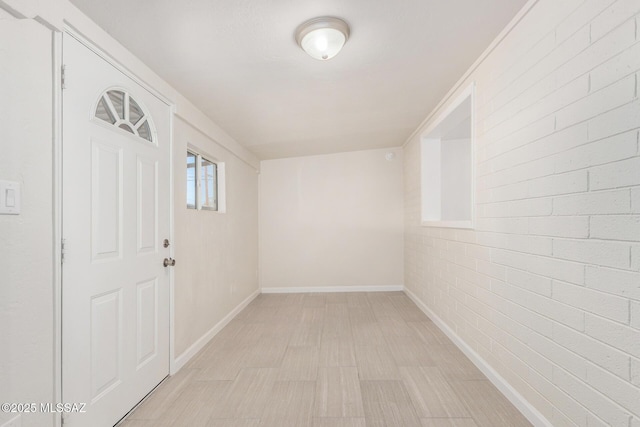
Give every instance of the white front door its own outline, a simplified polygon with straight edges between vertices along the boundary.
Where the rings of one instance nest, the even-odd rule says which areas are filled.
[[[163,244],[170,232],[170,107],[69,35],[65,33],[63,41],[66,87],[63,92],[63,228],[64,248],[62,298],[62,393],[64,403],[86,403],[85,413],[65,414],[65,426],[113,426],[169,373],[169,303],[170,267],[164,267],[163,261],[171,252]]]

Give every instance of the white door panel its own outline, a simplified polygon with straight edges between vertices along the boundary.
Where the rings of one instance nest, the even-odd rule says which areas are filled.
[[[113,426],[169,373],[169,286],[170,268],[163,267],[163,259],[171,254],[161,243],[169,234],[169,196],[170,110],[168,106],[72,37],[65,34],[63,55],[68,77],[63,95],[63,233],[65,241],[65,254],[63,268],[63,401],[87,403],[86,413],[65,415],[65,426]],[[139,111],[128,112],[133,102],[125,96],[121,101],[108,99],[100,106],[118,112],[114,125],[94,116],[96,107],[104,92],[113,87],[129,95],[152,124],[148,130],[154,135],[153,142],[123,129],[139,117]],[[140,135],[147,135],[146,123],[139,120]]]

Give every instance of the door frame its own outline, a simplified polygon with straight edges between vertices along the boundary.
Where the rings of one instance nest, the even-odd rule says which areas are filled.
[[[62,288],[63,281],[62,266],[62,246],[64,205],[62,205],[63,195],[63,168],[62,155],[64,143],[63,138],[63,93],[62,82],[63,52],[63,35],[72,37],[151,94],[169,107],[170,111],[168,140],[169,144],[169,188],[164,190],[169,191],[169,240],[175,243],[174,214],[174,160],[173,156],[174,122],[176,111],[176,104],[132,72],[126,67],[67,23],[65,23],[63,32],[54,32],[52,43],[53,57],[52,61],[53,89],[53,214],[53,245],[54,325],[54,346],[53,350],[54,366],[54,388],[53,393],[55,402],[63,402],[62,385]],[[170,268],[169,281],[169,369],[168,376],[176,373],[174,328],[174,270]],[[57,412],[54,416],[54,426],[62,427],[62,414]],[[175,245],[171,243],[169,256],[175,259]],[[72,70],[67,76],[73,80]]]

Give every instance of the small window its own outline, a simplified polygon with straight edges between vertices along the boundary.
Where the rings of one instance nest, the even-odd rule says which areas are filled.
[[[440,227],[473,228],[474,207],[473,202],[474,183],[473,132],[473,85],[471,85],[434,123],[423,135],[421,149],[422,165],[421,169],[422,225]]]
[[[96,118],[143,139],[150,142],[155,143],[150,118],[136,101],[127,93],[121,90],[112,89],[105,92],[100,98],[97,104],[94,114]]]
[[[191,151],[187,151],[187,173],[186,177],[187,191],[187,209],[222,211],[224,210],[221,197],[223,194],[221,187],[221,179],[219,179],[219,175],[224,173],[224,164],[215,162]]]
[[[191,152],[187,152],[187,177],[186,175],[187,183],[187,208],[192,209],[196,209],[196,169],[197,155]]]

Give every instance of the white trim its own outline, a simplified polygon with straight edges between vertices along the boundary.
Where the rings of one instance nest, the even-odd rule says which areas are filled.
[[[201,180],[202,164],[202,158],[203,160],[202,154],[196,153],[195,176],[195,185],[196,193],[195,197],[196,201],[196,210],[202,210],[202,203],[201,190],[202,184]]]
[[[201,337],[185,351],[172,362],[170,375],[174,375],[176,373],[184,366],[219,332],[252,301],[260,294],[259,288],[250,295],[228,314]]]
[[[448,337],[471,361],[489,380],[534,426],[541,427],[552,427],[552,423],[530,403],[515,389],[485,360],[472,348],[452,329],[414,294],[408,288],[403,291]]]
[[[213,211],[224,215],[227,211],[226,194],[226,162],[222,161],[216,161],[217,167],[217,210]]]
[[[53,206],[53,292],[54,299],[53,304],[53,322],[54,329],[53,356],[53,402],[62,402],[62,246],[62,123],[63,106],[62,79],[62,64],[63,60],[62,53],[62,32],[53,33],[52,49],[53,85],[52,83],[53,101],[53,198],[52,202]],[[57,412],[54,416],[54,427],[62,426],[62,414]]]
[[[12,16],[18,19],[29,19],[34,17],[34,12],[28,8],[27,2],[19,2],[8,0],[0,0],[0,9],[4,10]]]
[[[421,135],[420,148],[420,166],[421,226],[469,229],[475,229],[476,205],[476,113],[476,83],[472,80],[443,111],[439,113],[436,119],[432,121]],[[437,183],[441,180],[440,172],[442,168],[440,155],[442,139],[429,136],[463,103],[469,98],[470,120],[469,153],[470,157],[470,219],[466,220],[425,219],[425,214],[430,202],[432,207],[438,210],[438,217],[442,217],[441,210],[442,197],[439,183],[438,185],[437,194],[432,195],[438,200],[434,201],[426,199],[425,195],[427,187],[435,172],[437,176]],[[435,166],[431,164],[429,154],[434,154],[440,159]],[[431,153],[424,152],[430,146],[436,146],[436,154],[431,147]],[[429,190],[433,193],[433,188]]]
[[[404,291],[404,285],[384,285],[382,286],[334,286],[312,287],[267,287],[261,288],[261,292],[265,294],[298,293],[332,293],[355,292],[381,292]]]
[[[455,228],[462,229],[474,229],[474,224],[472,220],[454,221],[428,221],[422,220],[420,225],[427,227]]]
[[[411,134],[402,145],[404,149],[417,135],[424,132],[424,128],[428,125],[443,106],[447,104],[456,93],[488,57],[502,42],[507,36],[524,18],[537,3],[540,0],[529,0],[518,13],[509,23],[465,73],[453,86],[429,114]]]
[[[176,104],[169,105],[171,112],[169,122],[169,129],[170,135],[169,142],[170,146],[169,159],[169,183],[170,187],[169,196],[169,238],[171,243],[169,247],[170,257],[175,259],[175,230],[175,216],[174,212],[175,208],[174,189],[174,127]],[[170,272],[169,283],[169,373],[174,372],[175,360],[175,269],[172,268]]]
[[[36,0],[0,0],[0,9],[2,9],[17,19],[33,19],[53,32],[59,32],[62,26],[62,8],[60,3],[68,0],[50,0],[45,2]]]
[[[69,23],[65,21],[64,32],[78,41],[97,56],[105,61],[137,84],[142,88],[164,103],[168,106],[172,106],[174,103],[168,97],[140,78],[134,73],[124,66],[113,57],[74,27]],[[114,88],[117,89],[126,91],[126,89],[120,88]],[[105,90],[102,95],[107,94]],[[95,113],[95,110],[91,113]]]
[[[167,104],[175,104],[174,115],[197,130],[205,135],[215,143],[255,169],[259,169],[260,161],[252,152],[236,141],[178,91],[118,42],[110,35],[96,24],[73,4],[65,0],[63,4],[64,26],[65,30],[90,43],[97,54],[109,62],[117,65],[122,72],[131,77],[157,97],[164,99]]]
[[[439,112],[436,119],[432,121],[429,125],[421,134],[423,134],[423,138],[429,138],[429,134],[447,118],[455,110],[468,98],[471,98],[471,103],[470,107],[472,116],[474,111],[474,103],[476,84],[474,80],[466,86],[464,90],[457,94],[456,98],[443,110]],[[475,124],[472,117],[471,126],[473,128]]]
[[[65,34],[72,37],[125,76],[129,78],[163,103],[170,109],[168,136],[168,166],[169,176],[168,200],[169,240],[175,242],[174,209],[174,158],[173,154],[174,140],[174,125],[176,105],[170,100],[139,79],[126,68],[122,67],[117,61],[81,35],[73,32],[70,26],[65,26],[65,30],[60,33],[58,50],[54,40],[54,68],[54,108],[57,104],[58,112],[54,109],[54,166],[58,165],[59,171],[54,170],[54,257],[57,265],[61,267],[61,246],[63,215],[62,196],[63,192],[62,177],[62,152],[64,143],[62,130],[63,100],[64,94],[61,85],[61,68],[63,64],[63,35]],[[54,270],[55,275],[54,306],[56,311],[54,353],[57,360],[54,360],[54,396],[57,402],[62,402],[62,272],[58,273]],[[169,374],[174,373],[175,337],[175,301],[175,273],[172,268],[169,275]],[[155,136],[153,144],[157,145],[157,135],[155,125],[148,119],[151,132]],[[55,414],[55,427],[62,425],[62,414]],[[170,245],[170,257],[175,258],[175,245]],[[147,118],[151,118],[145,106],[139,104]],[[125,88],[116,88],[130,94],[129,90]],[[133,135],[128,132],[122,132],[129,137]],[[95,104],[91,113],[92,118],[95,111]]]
[[[198,124],[198,121],[191,118],[192,114],[186,114],[180,109],[176,109],[175,116],[211,141],[219,147],[238,159],[257,172],[259,173],[260,165],[261,160],[257,158],[254,154],[242,145],[235,143],[248,153],[248,155],[243,154],[222,142],[220,138],[216,138],[214,132],[209,132],[204,128],[205,124]],[[256,159],[254,160],[249,159],[249,155]]]

